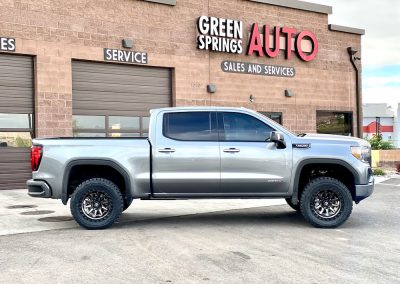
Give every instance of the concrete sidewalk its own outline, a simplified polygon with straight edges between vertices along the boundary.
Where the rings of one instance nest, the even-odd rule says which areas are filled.
[[[0,191],[0,235],[6,235],[69,228],[79,227],[72,218],[69,207],[62,204],[60,200],[33,198],[27,195],[27,190],[7,190],[5,191]],[[147,201],[139,200],[134,200],[130,208],[124,212],[118,222],[120,223],[127,222],[150,219],[156,219],[170,217],[223,211],[237,209],[242,209],[286,204],[285,200],[281,199],[259,199],[255,200],[243,199],[230,199],[226,200],[163,200],[157,201],[151,200]]]

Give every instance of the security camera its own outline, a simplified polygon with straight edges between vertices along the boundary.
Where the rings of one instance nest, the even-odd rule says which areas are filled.
[[[348,49],[347,49],[349,54],[353,56],[357,53],[358,53],[358,50],[352,47],[348,47]]]

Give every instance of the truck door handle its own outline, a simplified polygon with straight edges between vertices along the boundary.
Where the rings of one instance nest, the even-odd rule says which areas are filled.
[[[175,152],[175,149],[169,148],[162,148],[164,149],[159,149],[158,152],[163,153],[171,153]]]
[[[240,149],[234,148],[227,148],[229,149],[224,149],[223,152],[231,153],[235,153],[240,152]]]

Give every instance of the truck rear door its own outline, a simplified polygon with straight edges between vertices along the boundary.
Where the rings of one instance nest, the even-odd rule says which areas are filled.
[[[176,197],[183,196],[196,196],[214,194],[220,192],[220,156],[218,136],[216,112],[208,111],[178,111],[164,113],[157,118],[156,125],[157,133],[153,142],[153,171],[152,175],[153,183],[153,193],[155,197],[172,196]]]

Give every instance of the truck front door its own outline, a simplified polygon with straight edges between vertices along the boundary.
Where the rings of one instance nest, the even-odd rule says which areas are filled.
[[[155,197],[172,196],[176,197],[183,196],[196,196],[219,193],[220,189],[220,158],[216,117],[216,112],[204,111],[176,111],[162,114],[162,117],[157,118],[157,129],[163,129],[156,134],[156,141],[153,141],[153,193]]]
[[[240,195],[246,196],[282,194],[288,192],[290,181],[292,164],[291,153],[291,144],[287,143],[287,148],[283,149],[279,149],[275,143],[266,141],[269,134],[274,129],[259,119],[248,114],[235,112],[219,112],[218,116],[221,162],[221,192],[225,194]]]

